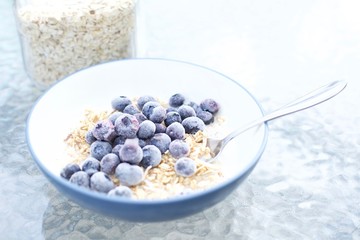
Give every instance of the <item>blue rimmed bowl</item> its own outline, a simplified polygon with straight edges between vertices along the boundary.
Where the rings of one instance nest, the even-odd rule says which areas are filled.
[[[84,207],[106,215],[130,221],[149,222],[171,220],[191,215],[204,210],[222,201],[238,187],[254,168],[262,155],[267,141],[267,127],[265,123],[258,128],[248,131],[235,139],[226,147],[220,160],[223,168],[224,180],[208,189],[167,199],[151,200],[143,200],[114,198],[76,186],[60,177],[60,171],[70,160],[66,153],[64,139],[83,117],[84,111],[88,109],[109,109],[109,104],[113,98],[120,95],[131,96],[151,95],[163,99],[168,99],[173,93],[182,93],[194,101],[200,101],[205,98],[211,97],[217,100],[221,106],[219,114],[225,118],[225,124],[223,134],[262,116],[262,108],[255,98],[242,86],[237,82],[220,73],[204,67],[188,63],[170,60],[158,59],[131,59],[111,62],[98,65],[79,71],[67,77],[51,87],[38,99],[28,117],[27,124],[27,139],[29,148],[34,160],[43,173],[54,186],[71,200]]]

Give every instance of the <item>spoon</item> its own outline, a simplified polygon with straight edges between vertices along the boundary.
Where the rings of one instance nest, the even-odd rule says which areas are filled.
[[[311,92],[271,112],[241,128],[235,130],[222,139],[218,139],[210,138],[207,139],[207,146],[210,150],[212,158],[205,161],[210,162],[215,160],[220,154],[229,141],[244,132],[258,125],[283,116],[303,110],[314,106],[330,99],[335,96],[339,93],[346,87],[347,83],[344,81],[334,81]]]

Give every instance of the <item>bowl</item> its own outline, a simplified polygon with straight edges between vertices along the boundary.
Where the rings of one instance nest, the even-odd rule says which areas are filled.
[[[252,171],[263,153],[267,140],[268,131],[266,123],[244,133],[231,141],[225,149],[219,161],[223,169],[224,179],[215,185],[203,190],[165,199],[137,199],[115,198],[77,186],[60,177],[60,170],[72,160],[64,154],[66,146],[64,140],[73,128],[78,125],[83,116],[86,109],[109,109],[111,100],[119,95],[132,96],[150,95],[163,99],[168,99],[173,93],[181,93],[196,102],[210,97],[217,100],[222,108],[218,114],[225,118],[223,130],[219,133],[224,135],[230,131],[262,116],[263,112],[260,105],[253,95],[237,82],[222,74],[208,68],[189,63],[163,59],[130,59],[110,62],[86,68],[68,76],[52,86],[40,97],[34,105],[28,117],[26,130],[28,146],[35,162],[46,177],[57,189],[71,200],[84,207],[105,215],[129,221],[144,222],[151,222],[171,220],[180,218],[200,212],[222,201],[237,188]]]

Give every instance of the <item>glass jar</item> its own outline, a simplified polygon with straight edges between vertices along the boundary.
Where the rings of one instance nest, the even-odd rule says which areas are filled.
[[[89,66],[104,62],[126,58],[132,58],[135,54],[136,5],[136,0],[15,0],[15,12],[23,53],[23,57],[25,68],[30,78],[41,85],[46,87],[60,79],[76,71]]]

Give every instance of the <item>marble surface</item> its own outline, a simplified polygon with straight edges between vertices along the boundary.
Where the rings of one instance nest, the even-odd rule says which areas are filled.
[[[29,154],[25,137],[26,118],[34,102],[42,93],[27,77],[23,68],[20,46],[13,17],[11,0],[2,0],[0,4],[0,121],[0,239],[221,239],[360,239],[360,136],[359,132],[360,118],[360,14],[360,4],[358,0],[270,1],[261,0],[249,1],[185,0],[181,1],[165,0],[141,1],[139,14],[138,57],[169,58],[191,62],[215,69],[238,81],[247,88],[258,98],[265,110],[269,111],[306,92],[332,81],[342,79],[348,82],[347,88],[339,96],[314,108],[269,123],[270,134],[267,147],[258,165],[246,181],[225,201],[201,213],[182,219],[161,223],[131,223],[102,216],[82,208],[62,196],[42,175]]]

